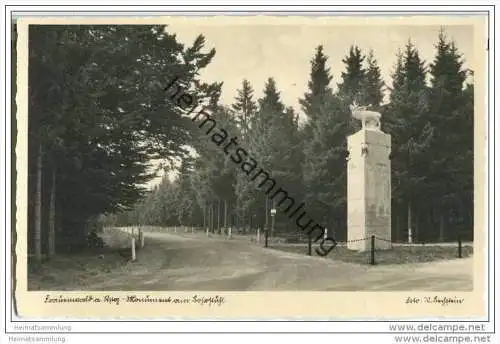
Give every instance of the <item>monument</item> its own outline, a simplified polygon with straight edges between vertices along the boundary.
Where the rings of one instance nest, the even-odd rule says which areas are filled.
[[[348,160],[347,175],[348,241],[347,248],[353,250],[366,251],[371,249],[371,236],[375,234],[375,249],[386,249],[391,248],[391,169],[390,164],[391,136],[381,131],[381,113],[367,110],[367,106],[359,106],[354,102],[350,107],[353,117],[362,122],[362,129],[347,138],[349,155]]]

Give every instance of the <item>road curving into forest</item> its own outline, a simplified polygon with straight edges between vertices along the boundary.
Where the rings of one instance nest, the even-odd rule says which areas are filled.
[[[472,290],[473,280],[473,258],[460,259],[439,262],[376,266],[354,264],[317,257],[312,257],[265,248],[244,242],[220,239],[211,239],[201,234],[183,235],[164,233],[145,233],[146,245],[137,255],[138,259],[136,263],[130,263],[126,273],[111,272],[105,280],[96,281],[86,286],[86,290],[148,290],[267,291],[301,290],[306,291],[395,291],[399,290],[446,291],[463,291]]]

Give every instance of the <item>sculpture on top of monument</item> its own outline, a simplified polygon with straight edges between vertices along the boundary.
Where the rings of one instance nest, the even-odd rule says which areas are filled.
[[[362,129],[380,130],[381,122],[380,120],[382,115],[378,112],[372,111],[367,110],[368,107],[371,107],[371,104],[367,106],[360,106],[354,101],[352,105],[349,106],[353,117],[361,121],[362,123]]]

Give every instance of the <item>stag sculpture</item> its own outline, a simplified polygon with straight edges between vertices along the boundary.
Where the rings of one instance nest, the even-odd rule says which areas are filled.
[[[354,102],[349,106],[353,117],[361,121],[362,123],[362,129],[373,129],[380,130],[381,121],[380,123],[381,116],[380,112],[370,111],[366,109],[371,106],[371,104],[367,106],[361,106]]]

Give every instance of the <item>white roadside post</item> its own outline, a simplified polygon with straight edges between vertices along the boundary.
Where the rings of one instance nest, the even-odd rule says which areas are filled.
[[[232,229],[230,226],[228,229],[228,239],[231,239],[232,237]]]
[[[260,244],[260,228],[257,228],[257,244]]]
[[[142,249],[144,246],[144,231],[141,227],[140,234],[140,245]]]
[[[271,214],[271,233],[272,238],[275,237],[275,232],[274,234],[275,228],[275,221],[276,209],[274,208],[272,208],[270,212]],[[273,202],[274,204],[274,201]]]
[[[132,254],[131,258],[133,258],[130,260],[135,261],[136,259],[136,253],[135,242],[135,238],[132,234],[131,241],[131,246]]]

